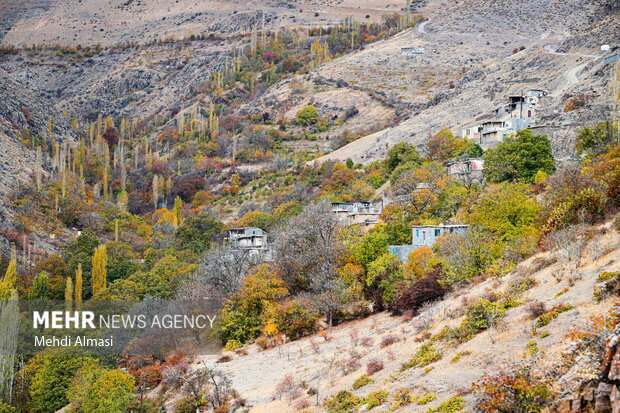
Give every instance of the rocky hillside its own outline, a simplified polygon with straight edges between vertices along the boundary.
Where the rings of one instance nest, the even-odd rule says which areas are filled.
[[[390,394],[376,411],[425,412],[456,396],[461,397],[469,407],[477,395],[472,392],[472,383],[517,363],[528,365],[545,370],[557,384],[553,389],[559,400],[578,398],[584,377],[598,377],[598,367],[602,360],[602,351],[593,353],[578,346],[580,333],[593,332],[592,320],[609,315],[616,299],[605,295],[605,274],[620,270],[619,231],[608,224],[584,229],[571,246],[535,255],[522,263],[502,279],[489,279],[465,290],[456,290],[445,299],[428,306],[413,318],[378,314],[365,319],[336,327],[330,332],[306,338],[263,351],[256,344],[219,356],[205,357],[193,367],[202,368],[204,362],[227,372],[232,379],[234,387],[252,408],[251,412],[298,411],[300,405],[306,405],[307,411],[324,412],[324,406],[316,406],[316,400],[323,402],[345,389],[361,399],[374,391],[385,390]],[[503,316],[490,328],[463,342],[444,338],[446,329],[457,328],[464,322],[468,305],[482,299],[496,301],[509,296],[515,301]],[[277,387],[288,375],[299,389],[292,401],[285,396],[278,396]],[[394,408],[400,388],[410,389],[419,401]],[[367,383],[357,389],[362,376],[368,377]],[[370,366],[374,363],[381,366],[374,374]]]
[[[184,37],[190,34],[216,33],[231,33],[257,26],[269,28],[339,23],[342,18],[352,15],[360,19],[368,18],[379,19],[382,13],[401,10],[405,2],[392,0],[387,1],[369,0],[360,1],[346,0],[335,1],[325,0],[291,0],[287,1],[255,0],[241,3],[227,0],[213,0],[197,2],[186,0],[171,2],[159,0],[84,0],[77,3],[71,0],[57,1],[40,0],[29,2],[6,2],[0,5],[0,38],[6,43],[15,45],[32,44],[94,45],[98,43],[105,45],[135,42],[141,43],[170,36]]]

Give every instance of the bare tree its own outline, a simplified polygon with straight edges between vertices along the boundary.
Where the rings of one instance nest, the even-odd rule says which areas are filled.
[[[228,376],[223,372],[209,367],[203,362],[204,367],[188,372],[181,369],[169,368],[164,370],[163,375],[163,383],[169,385],[180,385],[188,389],[191,395],[196,402],[205,402],[211,409],[211,411],[231,412],[235,411],[244,404],[242,400],[238,398],[237,392],[232,387],[232,382]],[[228,406],[228,409],[223,410]]]
[[[200,298],[205,297],[226,298],[236,292],[241,288],[243,280],[249,272],[252,267],[258,263],[256,258],[252,257],[249,250],[241,249],[235,249],[223,247],[215,247],[208,252],[195,273],[184,284],[180,290],[180,296],[187,298]]]
[[[273,250],[274,264],[292,292],[297,293],[310,293],[315,304],[323,310],[331,325],[333,313],[341,300],[344,284],[336,272],[336,267],[344,252],[344,248],[338,237],[340,225],[339,221],[328,202],[324,201],[308,207],[296,217],[291,219],[290,223],[277,233]]]

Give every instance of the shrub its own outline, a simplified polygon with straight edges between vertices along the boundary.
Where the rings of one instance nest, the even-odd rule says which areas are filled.
[[[342,390],[337,395],[326,401],[324,405],[329,413],[349,413],[354,411],[364,400],[356,396],[352,392]]]
[[[442,298],[448,290],[441,281],[441,269],[438,268],[422,278],[418,280],[401,283],[397,288],[396,296],[392,304],[392,309],[398,311],[404,311],[409,310],[416,311],[426,303]]]
[[[389,392],[386,390],[377,390],[367,395],[364,401],[366,405],[367,411],[375,407],[380,406],[386,403],[388,398]]]
[[[620,280],[619,273],[615,272],[604,272],[599,275],[597,281],[600,283],[594,287],[594,297],[597,302],[609,296],[616,295],[620,295]]]
[[[547,381],[535,376],[527,367],[516,367],[504,370],[494,375],[482,377],[483,379],[473,384],[474,391],[477,395],[476,406],[481,412],[496,412],[500,411],[521,412],[539,412],[552,397],[550,385]]]
[[[345,375],[353,372],[360,369],[361,367],[361,363],[356,359],[352,359],[345,363],[345,365],[343,371]]]
[[[528,304],[527,309],[533,318],[537,318],[546,313],[546,306],[544,302],[538,300],[534,301],[533,301]]]
[[[433,363],[442,359],[441,353],[433,347],[426,345],[422,345],[416,352],[412,358],[406,363],[402,365],[401,370],[403,370],[415,367],[425,367],[432,363]]]
[[[319,118],[318,110],[313,106],[311,105],[304,108],[297,112],[296,118],[299,124],[306,126],[316,124]]]
[[[381,341],[381,348],[383,348],[391,345],[399,341],[399,339],[395,336],[390,334],[385,336],[384,336]]]
[[[466,340],[471,338],[480,332],[485,330],[493,325],[498,321],[505,316],[505,308],[503,304],[498,302],[493,303],[485,299],[480,299],[469,305],[466,311],[466,315],[465,319],[459,328],[458,335],[458,340]]]
[[[461,411],[465,406],[465,401],[461,398],[455,396],[435,408],[429,408],[426,413],[453,413]]]
[[[525,277],[518,277],[511,280],[507,287],[507,292],[510,294],[518,295],[532,288],[537,285],[537,281],[532,277],[527,276]]]
[[[362,387],[375,381],[374,379],[370,378],[366,375],[363,375],[356,379],[352,386],[354,390],[356,390]]]
[[[416,399],[415,403],[419,405],[425,405],[435,400],[438,397],[434,394],[430,393],[426,393]]]
[[[463,356],[470,355],[471,353],[470,351],[466,350],[458,352],[457,352],[454,357],[450,360],[450,363],[453,364],[457,363]]]
[[[371,337],[365,337],[360,340],[360,344],[364,347],[371,347],[374,343],[374,339]]]
[[[553,320],[558,317],[562,313],[568,311],[574,308],[574,306],[569,304],[561,304],[554,307],[548,312],[540,316],[536,324],[536,327],[539,328],[543,327],[549,324]]]
[[[400,388],[394,393],[392,405],[390,407],[390,411],[394,411],[405,405],[411,404],[414,400],[411,393],[409,389],[404,388]]]
[[[371,375],[383,369],[385,367],[384,366],[383,362],[377,359],[376,359],[369,361],[367,364],[367,375]]]
[[[225,349],[227,351],[233,351],[238,349],[242,347],[244,345],[239,341],[234,339],[226,342]]]

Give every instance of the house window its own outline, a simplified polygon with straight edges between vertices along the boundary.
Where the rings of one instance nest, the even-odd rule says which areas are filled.
[[[419,230],[416,230],[416,237],[419,237]]]
[[[435,237],[437,237],[441,234],[441,230],[439,229],[435,229]]]
[[[531,110],[528,110],[528,118],[531,118],[532,116],[532,114]]]

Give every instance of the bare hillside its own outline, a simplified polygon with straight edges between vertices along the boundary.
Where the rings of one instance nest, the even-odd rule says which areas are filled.
[[[252,405],[252,412],[295,411],[292,403],[274,397],[276,386],[286,375],[292,375],[297,383],[305,383],[306,388],[296,400],[307,399],[311,406],[308,411],[324,411],[320,404],[342,390],[352,391],[360,397],[381,389],[389,390],[391,398],[378,410],[388,411],[396,389],[409,388],[417,395],[433,395],[427,405],[410,404],[394,411],[402,412],[424,412],[458,394],[471,403],[475,397],[471,392],[471,384],[486,374],[493,373],[508,364],[531,358],[534,345],[537,362],[553,371],[562,365],[562,355],[570,354],[574,341],[566,337],[568,333],[585,329],[592,316],[608,314],[614,300],[595,301],[594,291],[600,273],[620,270],[620,234],[608,225],[588,229],[594,236],[568,261],[565,252],[559,250],[538,254],[523,262],[505,277],[486,281],[462,291],[456,291],[444,300],[427,307],[415,318],[392,317],[385,313],[336,327],[324,338],[317,335],[283,345],[278,348],[260,351],[256,345],[247,347],[247,355],[232,352],[226,353],[233,360],[216,365],[231,376],[234,388]],[[498,325],[461,344],[429,338],[441,332],[445,327],[457,327],[463,320],[465,306],[479,298],[499,297],[516,289],[521,291],[517,304]],[[562,378],[563,387],[556,389],[561,397],[568,397],[579,390],[575,385],[584,374],[596,374],[597,367],[583,353],[582,364],[576,363]],[[529,309],[529,302],[544,301],[547,311],[570,304],[576,306],[560,314],[546,326],[535,328],[537,321]],[[423,345],[430,346],[440,353],[439,360],[422,367],[402,368]],[[355,380],[366,373],[367,364],[374,360],[382,362],[385,368],[369,376],[374,380],[357,391],[352,387]],[[205,359],[208,366],[217,360],[214,355]],[[307,395],[308,388],[318,391],[317,395]]]
[[[0,3],[1,38],[4,43],[16,45],[29,44],[72,44],[93,45],[99,43],[105,45],[132,42],[140,43],[169,36],[184,37],[190,34],[199,34],[212,32],[229,33],[256,26],[268,28],[307,25],[330,24],[352,15],[364,20],[367,15],[375,19],[385,12],[398,11],[403,7],[404,2],[392,0],[387,1],[367,0],[312,1],[308,0],[287,1],[255,0],[241,3],[227,0],[192,1],[186,0],[172,2],[157,0],[85,0],[77,2],[69,0],[57,1],[40,0],[24,2],[10,0]]]

